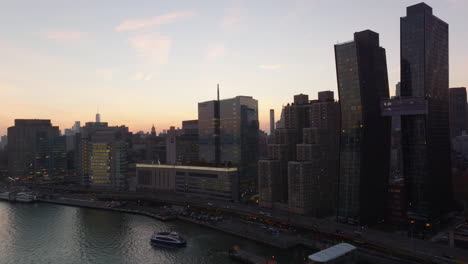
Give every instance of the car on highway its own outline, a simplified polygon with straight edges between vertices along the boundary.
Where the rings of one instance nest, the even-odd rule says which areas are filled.
[[[446,254],[445,254],[441,256],[444,258],[450,259],[454,259],[454,257]]]
[[[364,235],[363,232],[357,230],[353,232],[355,233],[354,234],[360,237],[362,237]]]

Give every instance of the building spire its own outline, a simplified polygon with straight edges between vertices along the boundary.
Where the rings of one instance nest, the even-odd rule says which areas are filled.
[[[95,117],[96,120],[95,121],[96,123],[100,123],[101,121],[101,117],[99,112],[99,108],[97,108],[96,119]]]
[[[220,97],[219,84],[217,84],[217,101],[220,101]]]

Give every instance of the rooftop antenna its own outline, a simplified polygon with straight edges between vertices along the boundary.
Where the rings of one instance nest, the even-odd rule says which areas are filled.
[[[219,85],[218,83],[217,85],[217,99],[219,102],[220,98]]]

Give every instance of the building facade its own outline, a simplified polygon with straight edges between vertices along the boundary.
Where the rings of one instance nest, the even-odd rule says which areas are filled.
[[[81,132],[77,135],[78,155],[77,166],[78,176],[80,177],[82,185],[96,187],[109,188],[123,191],[126,187],[126,181],[128,165],[128,150],[130,139],[130,134],[127,127],[123,126],[118,126],[110,127],[106,122],[88,122],[85,126],[81,128]]]
[[[383,219],[385,215],[385,202],[387,190],[389,165],[390,141],[390,118],[380,116],[380,100],[389,97],[387,70],[385,49],[379,46],[379,35],[369,30],[354,33],[354,41],[335,45],[335,52],[338,89],[341,112],[340,166],[338,194],[339,192],[337,216],[338,220],[365,224]]]
[[[176,165],[177,161],[177,132],[175,128],[176,127],[171,126],[169,130],[167,131],[166,140],[166,164],[171,165]]]
[[[5,149],[7,147],[8,141],[8,136],[6,135],[2,136],[0,138],[0,149]]]
[[[200,161],[209,164],[220,164],[220,124],[219,101],[214,100],[212,101],[203,102],[198,104],[198,129],[199,151],[199,157]]]
[[[24,119],[17,119],[14,126],[8,128],[8,173],[10,178],[37,179],[58,179],[63,178],[66,174],[66,146],[65,137],[60,136],[60,132],[58,127],[52,125],[50,120]]]
[[[455,138],[454,137],[462,135],[462,131],[467,131],[467,95],[465,87],[460,87],[456,88],[449,88],[449,105],[450,129],[451,139]]]
[[[198,121],[199,155],[200,161],[208,164],[221,165],[239,168],[240,196],[246,197],[257,192],[257,164],[259,156],[259,132],[258,109],[258,101],[249,96],[238,96],[234,98],[199,103],[198,108]]]
[[[270,109],[270,136],[274,135],[275,125],[275,113],[274,109]]]
[[[293,214],[313,215],[319,217],[331,215],[335,212],[338,175],[339,147],[339,123],[340,117],[339,104],[334,101],[334,94],[330,91],[318,92],[318,100],[309,100],[307,95],[301,94],[294,97],[294,103],[283,108],[285,128],[276,128],[273,144],[268,144],[268,158],[259,162],[259,205],[263,207],[288,209]]]
[[[202,197],[212,199],[228,201],[238,201],[239,183],[238,172],[237,168],[198,167],[194,166],[160,165],[137,164],[136,168],[137,172],[137,191],[162,191],[178,193],[187,197]]]
[[[426,221],[436,218],[445,210],[451,199],[450,154],[449,110],[449,59],[448,24],[438,18],[432,14],[432,8],[423,3],[407,7],[407,15],[401,19],[401,97],[418,98],[425,101],[427,111],[421,114],[405,115],[401,116],[403,150],[403,167],[409,207],[408,218]]]
[[[198,164],[199,160],[198,129],[198,120],[187,120],[182,122],[182,129],[177,133],[176,142],[176,165],[193,165]]]

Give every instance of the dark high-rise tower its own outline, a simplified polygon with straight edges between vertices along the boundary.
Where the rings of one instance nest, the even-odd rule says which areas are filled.
[[[275,127],[275,114],[274,109],[270,109],[270,135],[271,137],[274,133]]]
[[[402,115],[403,172],[409,200],[408,216],[412,219],[424,219],[429,220],[439,215],[450,202],[450,164],[449,123],[449,98],[448,93],[449,83],[448,24],[433,15],[432,8],[424,3],[420,3],[407,8],[407,16],[401,18],[401,96],[419,98],[425,101],[427,111],[423,114],[407,115]]]
[[[381,98],[389,98],[389,93],[385,49],[379,46],[379,35],[372,31],[366,30],[354,34],[354,41],[335,45],[335,54],[339,99],[341,111],[340,167],[339,187],[337,216],[339,220],[355,221],[362,224],[370,223],[383,218],[385,198],[388,176],[390,137],[390,119],[380,116],[380,109],[379,105]]]
[[[59,127],[52,125],[50,120],[24,119],[15,119],[15,126],[8,127],[8,137],[9,141],[8,146],[8,173],[11,178],[29,178],[56,179],[65,176],[66,172],[66,144],[64,136],[60,136]]]
[[[467,96],[466,87],[460,87],[456,88],[449,88],[449,102],[450,108],[449,112],[450,120],[450,128],[451,138],[462,135],[462,131],[466,131],[467,127]]]

